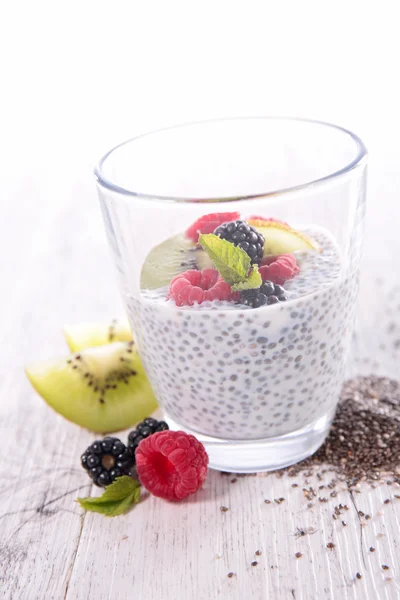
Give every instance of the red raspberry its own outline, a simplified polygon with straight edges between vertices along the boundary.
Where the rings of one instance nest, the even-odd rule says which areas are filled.
[[[186,236],[191,239],[196,243],[198,242],[199,234],[213,233],[216,228],[223,223],[236,220],[240,217],[240,214],[236,212],[229,212],[225,213],[215,213],[204,215],[197,220],[188,228],[186,232]]]
[[[229,300],[231,295],[231,288],[226,282],[222,280],[218,272],[214,269],[203,269],[202,271],[190,270],[182,273],[173,278],[170,284],[169,293],[169,297],[175,300],[176,306],[185,306],[183,305],[193,306],[195,303],[200,304],[205,301],[222,300]]]
[[[196,492],[202,485],[206,478],[208,467],[208,456],[204,447],[194,436],[181,431],[174,431],[166,430],[154,434],[142,440],[137,447],[135,455],[137,472],[141,483],[153,495],[169,500],[180,500]]]
[[[237,292],[232,292],[229,298],[229,301],[234,302],[234,303],[239,302],[240,298],[240,291],[235,291]]]
[[[300,270],[297,264],[297,262],[293,254],[283,254],[277,257],[265,257],[262,262],[262,265],[259,269],[263,281],[268,280],[276,284],[283,285],[288,280],[299,274]]]

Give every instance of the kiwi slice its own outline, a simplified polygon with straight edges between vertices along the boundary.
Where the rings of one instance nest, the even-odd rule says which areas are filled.
[[[178,234],[166,240],[153,248],[147,256],[143,265],[141,273],[141,289],[155,289],[168,286],[170,282],[176,275],[189,269],[202,269],[213,265],[204,250],[182,234]]]
[[[276,255],[298,251],[321,251],[319,244],[309,236],[302,232],[294,229],[284,222],[276,220],[267,220],[257,219],[253,220],[249,219],[248,223],[259,231],[265,237],[264,252],[265,255]]]
[[[69,347],[72,352],[77,352],[86,348],[95,347],[119,341],[132,341],[132,335],[128,321],[119,321],[114,319],[109,322],[89,322],[65,325],[63,329],[65,337]]]
[[[53,409],[71,421],[95,432],[107,433],[127,428],[150,415],[157,406],[155,397],[142,365],[139,355],[132,342],[117,342],[84,350],[61,359],[36,364],[26,367],[25,372],[34,388]]]

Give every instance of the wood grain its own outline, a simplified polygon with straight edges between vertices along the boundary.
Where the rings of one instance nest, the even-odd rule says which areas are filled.
[[[279,478],[276,474],[240,477],[211,472],[204,489],[189,502],[173,505],[144,495],[140,504],[129,514],[111,520],[96,514],[84,514],[75,502],[76,496],[94,493],[79,465],[79,455],[94,437],[59,417],[33,392],[23,375],[23,364],[67,352],[60,330],[62,323],[113,316],[122,312],[94,191],[90,185],[74,195],[71,189],[62,190],[56,202],[33,184],[24,189],[16,187],[4,212],[5,225],[1,240],[3,256],[12,257],[3,263],[2,281],[7,282],[7,292],[2,298],[0,413],[1,452],[0,457],[0,596],[5,599],[22,600],[50,599],[87,600],[108,598],[153,600],[258,599],[336,599],[358,598],[391,600],[400,597],[400,501],[393,486],[383,485],[374,490],[361,487],[352,499],[344,486],[333,499],[325,489],[320,492],[328,501],[313,500],[311,509],[302,491],[307,485],[303,476]],[[390,274],[382,272],[382,261],[399,249],[397,242],[376,226],[376,213],[372,207],[361,295],[349,374],[373,371],[396,375],[400,349],[400,289]],[[341,518],[333,521],[334,506],[343,503],[350,507]],[[372,516],[361,526],[357,509]],[[39,213],[32,199],[39,198],[43,210]],[[371,289],[383,289],[383,294],[370,293]],[[373,261],[369,249],[373,245],[375,249]],[[329,481],[333,474],[323,475]]]

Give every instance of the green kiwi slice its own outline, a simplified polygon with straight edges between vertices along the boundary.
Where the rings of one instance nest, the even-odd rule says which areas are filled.
[[[182,234],[178,234],[164,241],[152,249],[147,256],[143,265],[141,273],[141,288],[150,290],[168,286],[172,279],[178,274],[190,269],[202,269],[208,267],[212,268],[212,264],[206,253],[191,240],[187,238]]]
[[[34,388],[54,410],[69,420],[92,431],[106,433],[127,428],[150,415],[157,406],[155,397],[142,365],[138,352],[132,342],[117,342],[84,350],[61,359],[27,366],[25,372]]]
[[[95,347],[119,341],[132,341],[132,335],[128,321],[119,321],[115,319],[108,322],[87,322],[76,324],[68,324],[63,327],[64,334],[69,347],[72,352],[78,352],[86,348]]]

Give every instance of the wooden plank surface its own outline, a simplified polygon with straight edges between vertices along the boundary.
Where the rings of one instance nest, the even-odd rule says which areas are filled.
[[[175,506],[145,495],[139,505],[126,516],[108,519],[96,514],[84,514],[74,501],[77,496],[93,492],[79,463],[80,453],[95,437],[60,418],[33,392],[23,374],[23,364],[67,352],[60,330],[62,323],[120,315],[122,311],[93,187],[88,186],[74,195],[67,189],[55,200],[33,184],[24,189],[9,185],[14,196],[5,208],[1,255],[13,258],[4,262],[2,280],[8,283],[2,298],[0,429],[3,451],[0,455],[0,597],[12,600],[134,598],[158,600],[202,599],[293,599],[341,598],[392,599],[400,597],[400,501],[393,486],[383,485],[374,490],[361,487],[352,499],[344,487],[326,502],[313,501],[310,509],[302,491],[306,477],[280,478],[274,474],[238,477],[211,472],[202,491],[189,501]],[[378,223],[378,211],[373,205],[370,210],[363,280],[349,374],[374,372],[396,375],[400,349],[400,287],[382,266],[400,245]],[[332,520],[333,507],[341,503],[349,507],[342,519]],[[361,527],[357,509],[372,515]],[[41,194],[41,213],[37,212],[33,199]],[[384,294],[370,293],[370,289],[383,290]]]
[[[211,473],[202,492],[188,502],[175,506],[147,497],[128,515],[111,520],[80,511],[74,498],[94,492],[79,464],[79,454],[95,437],[55,415],[33,391],[22,374],[24,364],[61,355],[67,350],[60,331],[61,324],[120,315],[122,310],[104,234],[91,174],[92,162],[115,143],[146,130],[192,120],[237,115],[285,114],[333,121],[359,133],[371,150],[368,223],[363,276],[349,374],[374,372],[398,377],[400,353],[400,257],[399,90],[397,78],[399,47],[397,2],[384,2],[377,11],[374,3],[338,1],[329,13],[321,2],[309,6],[299,3],[260,3],[265,12],[248,3],[214,2],[195,12],[188,2],[172,8],[171,3],[93,2],[48,3],[8,2],[1,19],[2,73],[0,163],[1,230],[0,235],[0,440],[0,599],[10,600],[167,600],[304,599],[396,599],[400,598],[399,501],[393,498],[397,490],[387,485],[353,494],[357,508],[372,515],[361,530],[356,510],[346,489],[309,509],[301,491],[304,478],[280,479],[275,475],[236,478]],[[334,505],[347,504],[346,527],[330,518]]]

